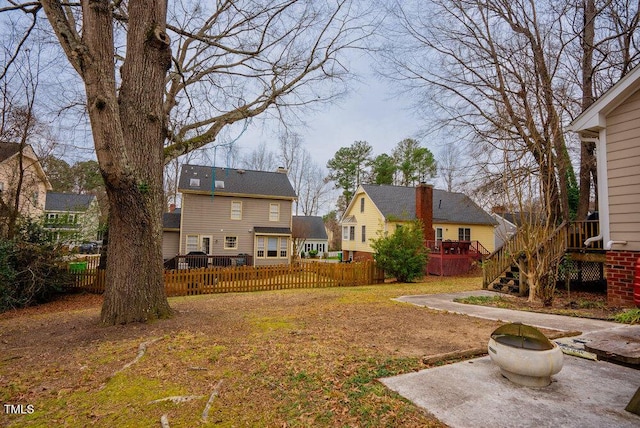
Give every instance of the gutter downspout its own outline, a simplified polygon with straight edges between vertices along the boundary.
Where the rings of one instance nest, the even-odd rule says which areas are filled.
[[[609,240],[604,247],[605,250],[611,250],[613,245],[626,245],[627,243],[627,241],[619,241]]]
[[[595,143],[596,147],[598,187],[598,201],[599,223],[600,233],[596,236],[586,239],[583,245],[588,246],[594,242],[602,240],[610,241],[609,220],[608,191],[607,157],[606,150],[606,129],[600,129],[598,137],[580,137],[581,141]]]

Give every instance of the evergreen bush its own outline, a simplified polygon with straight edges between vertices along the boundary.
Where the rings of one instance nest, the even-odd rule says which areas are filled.
[[[371,245],[375,252],[373,257],[379,267],[383,269],[387,275],[395,277],[400,282],[410,282],[416,279],[424,276],[426,265],[428,261],[428,250],[425,245],[422,222],[417,220],[401,227],[397,227],[393,234],[388,236],[379,235],[379,237],[372,239]]]
[[[72,278],[66,267],[61,246],[50,242],[45,231],[35,223],[28,221],[21,224],[19,232],[14,239],[0,238],[0,312],[15,308],[22,307],[49,301],[71,284]]]

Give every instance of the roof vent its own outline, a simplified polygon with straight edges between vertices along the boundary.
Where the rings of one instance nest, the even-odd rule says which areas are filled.
[[[246,173],[245,172],[245,170],[243,169],[237,169],[237,173],[242,174]]]

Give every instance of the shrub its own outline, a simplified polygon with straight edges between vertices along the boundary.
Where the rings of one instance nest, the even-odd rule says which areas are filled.
[[[19,232],[14,240],[0,239],[0,313],[10,309],[49,301],[69,284],[72,279],[71,275],[67,272],[66,266],[62,259],[63,252],[61,246],[53,244],[47,241],[46,234],[38,225],[31,222],[27,222],[21,225]]]
[[[640,324],[640,308],[633,308],[635,309],[630,309],[616,315],[614,318],[615,322],[630,324]]]
[[[422,223],[417,220],[402,227],[398,227],[392,235],[374,238],[371,245],[375,252],[373,257],[379,267],[383,269],[385,273],[395,277],[400,282],[410,282],[416,279],[424,276],[425,269],[428,259],[428,251],[425,245]]]

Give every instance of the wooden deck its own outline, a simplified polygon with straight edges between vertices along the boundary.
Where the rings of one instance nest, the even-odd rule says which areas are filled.
[[[489,251],[477,241],[441,241],[427,241],[427,246],[430,251],[429,258],[429,262],[426,269],[428,274],[442,276],[453,276],[467,273],[475,263],[481,260],[489,254]]]

